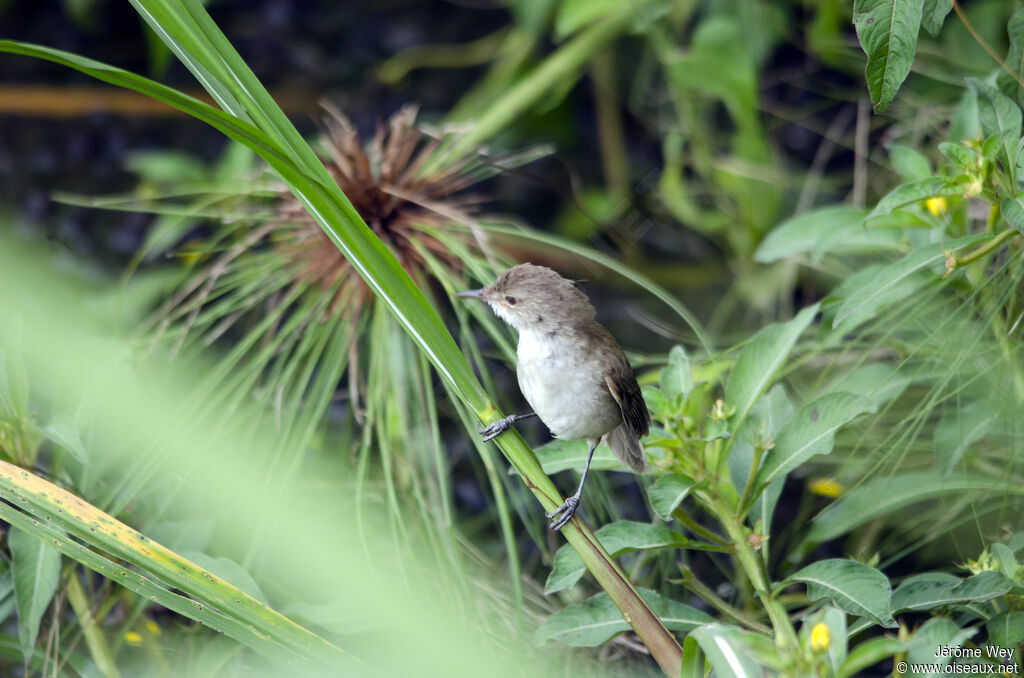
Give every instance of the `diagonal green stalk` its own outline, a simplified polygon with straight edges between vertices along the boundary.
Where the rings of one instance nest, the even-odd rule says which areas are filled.
[[[389,309],[433,365],[448,387],[486,424],[501,418],[438,315],[384,244],[372,233],[315,155],[199,4],[194,1],[132,0],[135,7],[228,112],[222,111],[147,79],[98,62],[49,48],[0,40],[0,50],[59,62],[110,83],[139,91],[195,116],[256,151],[277,173],[380,300]],[[576,518],[562,530],[564,535],[667,675],[679,675],[682,649],[585,524]],[[499,437],[499,447],[547,512],[562,504],[562,497],[544,472],[532,450],[516,432]],[[606,25],[610,38],[628,23],[624,12],[618,12],[615,25]]]
[[[554,88],[564,86],[566,81],[574,81],[580,76],[589,61],[614,39],[624,33],[636,18],[638,9],[648,0],[635,0],[621,3],[612,11],[581,32],[515,84],[477,117],[472,128],[453,143],[435,161],[424,168],[426,174],[445,163],[456,160],[475,149],[520,117]]]
[[[87,645],[99,671],[107,678],[120,678],[121,674],[118,669],[99,623],[92,609],[83,587],[76,573],[72,572],[67,584],[67,597],[79,621]]]
[[[76,561],[142,596],[228,635],[267,656],[293,662],[297,657],[316,661],[325,666],[362,662],[317,635],[298,625],[225,581],[190,562],[72,494],[31,473],[11,464],[0,462],[0,519],[36,536]],[[111,558],[129,563],[138,569],[130,569]]]

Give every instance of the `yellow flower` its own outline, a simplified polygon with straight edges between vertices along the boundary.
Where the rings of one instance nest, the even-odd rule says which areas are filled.
[[[161,629],[159,625],[151,619],[147,619],[145,622],[145,627],[150,634],[155,635],[161,635]]]
[[[925,201],[925,205],[928,211],[934,216],[939,216],[945,213],[948,209],[948,202],[946,198],[941,196],[929,198]]]
[[[124,638],[125,642],[129,645],[136,646],[141,646],[143,642],[142,636],[138,633],[133,631],[129,631],[124,634]]]
[[[814,494],[829,498],[837,498],[843,494],[846,489],[843,485],[832,478],[813,478],[808,483],[809,490]]]
[[[827,650],[830,644],[830,631],[828,626],[824,622],[819,622],[812,628],[811,635],[811,647],[814,652],[821,652]]]

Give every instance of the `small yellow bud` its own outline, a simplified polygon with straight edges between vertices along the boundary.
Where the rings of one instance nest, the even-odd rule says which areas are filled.
[[[145,627],[150,634],[155,635],[161,635],[161,629],[159,625],[154,621],[148,618],[145,622]]]
[[[812,628],[811,635],[811,647],[814,652],[821,652],[827,650],[830,644],[830,631],[828,626],[824,622],[819,622]]]
[[[126,644],[134,646],[141,646],[143,642],[142,636],[138,633],[133,631],[129,631],[124,634],[124,640]]]
[[[842,484],[831,478],[813,478],[808,483],[808,488],[811,493],[828,498],[837,498],[843,494],[846,489]]]
[[[934,216],[939,216],[945,213],[948,209],[948,202],[946,198],[941,196],[930,198],[925,201],[925,205],[928,211]]]

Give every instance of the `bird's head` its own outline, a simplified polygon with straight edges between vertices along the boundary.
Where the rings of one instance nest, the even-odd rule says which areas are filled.
[[[562,277],[550,268],[527,263],[515,266],[504,273],[493,283],[485,288],[457,293],[455,297],[479,299],[487,302],[496,315],[519,331],[530,330],[542,330],[558,326],[568,322],[592,320],[595,313],[586,296],[576,288],[573,282]]]

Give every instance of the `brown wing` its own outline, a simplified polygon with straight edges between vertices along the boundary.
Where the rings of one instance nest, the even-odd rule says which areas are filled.
[[[628,363],[622,366],[617,366],[605,374],[605,381],[609,391],[619,407],[626,427],[634,437],[638,440],[649,432],[650,417],[638,383]]]

